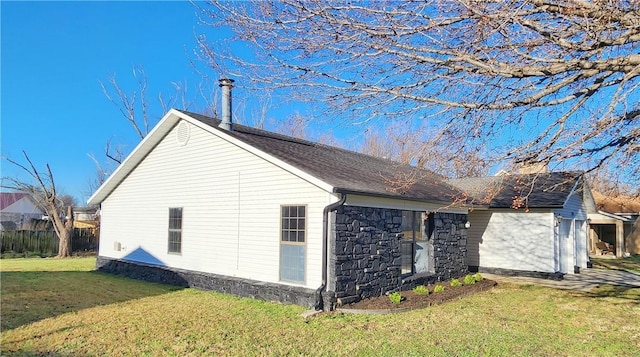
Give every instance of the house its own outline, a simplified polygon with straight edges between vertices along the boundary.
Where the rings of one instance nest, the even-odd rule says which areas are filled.
[[[622,257],[634,254],[640,254],[640,202],[637,198],[622,196],[614,197],[606,196],[594,191],[594,197],[597,207],[597,211],[589,213],[589,241],[591,254],[598,255],[604,254],[618,257]],[[598,248],[601,243],[605,244],[606,250]]]
[[[429,280],[444,280],[467,274],[467,208],[452,206],[452,199],[461,193],[432,172],[334,147],[264,131],[231,122],[231,82],[223,79],[223,121],[184,111],[171,109],[87,202],[91,205],[100,205],[101,223],[97,266],[99,270],[140,278],[325,309],[407,287]]]
[[[22,229],[30,227],[33,220],[40,220],[45,213],[30,194],[21,192],[0,192],[0,226],[2,230]]]
[[[586,268],[589,260],[589,247],[587,243],[587,213],[595,209],[595,204],[581,172],[554,172],[550,173],[518,174],[489,177],[456,179],[448,182],[467,193],[476,205],[469,213],[470,228],[467,233],[467,261],[470,271],[476,271],[512,275],[521,275],[552,278],[558,273],[564,274],[578,272],[580,268]]]
[[[98,209],[94,207],[79,207],[74,209],[73,213],[74,215],[74,228],[83,230],[97,236],[99,229],[99,216]]]
[[[73,212],[74,216],[74,221],[87,221],[92,222],[97,220],[98,216],[98,212],[97,208],[93,207],[75,207]]]

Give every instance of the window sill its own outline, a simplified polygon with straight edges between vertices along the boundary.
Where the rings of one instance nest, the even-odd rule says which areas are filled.
[[[430,272],[423,272],[425,273],[420,273],[409,275],[403,276],[402,278],[402,282],[403,284],[407,284],[418,281],[426,281],[435,280],[435,274]]]

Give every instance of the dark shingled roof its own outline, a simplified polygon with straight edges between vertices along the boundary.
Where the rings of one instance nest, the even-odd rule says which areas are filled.
[[[341,193],[359,193],[378,196],[444,203],[451,203],[454,198],[460,196],[460,192],[446,182],[446,178],[429,171],[387,160],[335,147],[257,129],[233,123],[233,130],[225,133],[281,160],[333,186],[335,191]],[[218,126],[220,120],[185,111],[181,112],[203,123],[219,130]]]
[[[514,200],[521,198],[526,200],[522,205],[531,208],[562,208],[577,182],[582,176],[582,172],[553,172],[551,173],[525,174],[517,174],[488,177],[450,179],[448,182],[466,193],[472,202],[492,208],[511,208],[514,204]]]

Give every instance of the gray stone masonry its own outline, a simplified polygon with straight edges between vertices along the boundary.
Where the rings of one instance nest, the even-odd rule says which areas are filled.
[[[435,229],[433,235],[435,273],[437,280],[443,281],[464,276],[469,272],[466,264],[467,248],[467,230],[465,227],[467,220],[467,214],[441,213],[436,213],[434,221],[435,225]]]
[[[335,242],[331,250],[329,267],[331,276],[335,278],[335,296],[338,300],[338,304],[343,304],[374,296],[379,296],[387,292],[398,288],[401,284],[401,258],[400,241],[396,235],[401,232],[402,211],[398,210],[352,206],[342,206],[337,209],[335,219]]]
[[[330,274],[335,280],[335,291],[330,292],[337,300],[337,304],[345,304],[367,298],[382,295],[390,291],[403,290],[403,280],[406,289],[421,281],[440,281],[462,276],[467,273],[466,258],[466,230],[464,226],[467,220],[467,214],[435,213],[435,229],[433,233],[435,274],[415,279],[401,276],[401,241],[396,234],[401,232],[402,210],[351,206],[342,206],[337,209],[335,219],[335,242],[331,248],[329,266]]]
[[[193,271],[121,260],[98,256],[96,266],[97,270],[141,280],[169,284],[185,287],[191,287],[204,290],[209,290],[268,301],[273,301],[310,307],[315,306],[315,290],[305,288],[238,278],[202,272]]]
[[[436,213],[434,218],[435,228],[433,234],[435,275],[427,275],[401,276],[401,241],[397,236],[401,229],[402,217],[402,210],[347,206],[342,206],[337,209],[335,217],[335,241],[331,247],[329,265],[330,277],[334,277],[334,291],[329,291],[322,294],[325,310],[330,309],[337,303],[344,304],[370,297],[379,296],[392,291],[409,289],[418,284],[460,277],[467,273],[466,258],[466,230],[464,226],[468,218],[465,214]],[[241,296],[311,307],[315,306],[315,290],[306,288],[263,282],[193,271],[121,260],[98,256],[97,263],[97,270],[143,280],[216,291]]]

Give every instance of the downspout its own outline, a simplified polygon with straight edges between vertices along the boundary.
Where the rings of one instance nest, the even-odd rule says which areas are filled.
[[[323,227],[322,264],[322,282],[320,287],[316,291],[315,296],[316,300],[315,305],[315,311],[322,311],[324,307],[324,303],[322,297],[322,291],[326,289],[327,281],[328,252],[329,236],[328,224],[329,220],[329,213],[335,210],[346,202],[347,195],[343,193],[341,199],[337,202],[327,205],[323,210]]]

